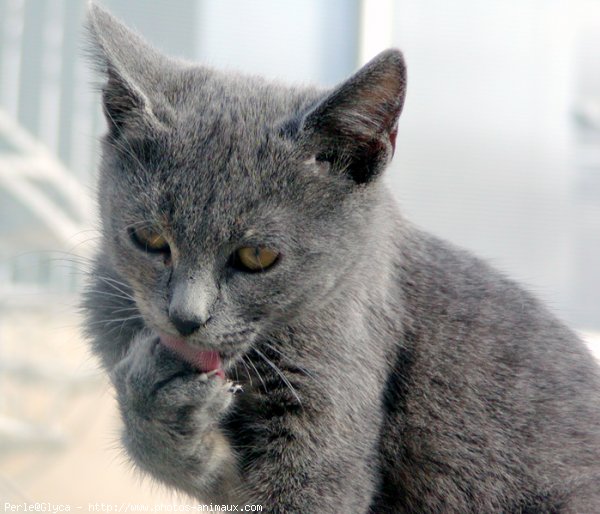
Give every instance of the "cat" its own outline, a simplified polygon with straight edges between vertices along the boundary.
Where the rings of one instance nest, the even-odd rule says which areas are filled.
[[[92,3],[88,22],[97,67],[103,75],[102,102],[108,128],[103,138],[98,189],[102,238],[83,302],[91,345],[114,384],[124,426],[122,441],[134,464],[160,481],[208,504],[258,505],[272,513],[600,512],[600,368],[579,338],[526,291],[476,257],[415,227],[402,216],[381,177],[393,155],[406,86],[405,62],[399,50],[386,50],[333,90],[282,86],[257,77],[223,72],[166,57],[100,7]]]

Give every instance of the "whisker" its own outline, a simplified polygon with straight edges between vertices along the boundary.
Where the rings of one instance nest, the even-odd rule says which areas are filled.
[[[294,396],[300,405],[302,405],[301,400],[296,391],[292,385],[287,378],[279,368],[261,352],[257,348],[253,348],[254,351],[274,370],[279,376]]]
[[[115,314],[123,312],[139,312],[139,310],[137,306],[134,306],[130,307],[126,307],[117,309],[112,311],[113,314]]]
[[[87,289],[86,292],[108,296],[122,299],[130,301],[135,301],[135,299],[131,296],[125,296],[113,293],[106,291],[101,291],[93,289]]]
[[[98,275],[98,279],[99,278],[107,282],[128,288],[129,286],[125,283],[121,281],[119,281],[111,277],[110,277],[103,275]],[[121,290],[122,294],[126,292]]]
[[[248,358],[248,361],[254,370],[262,385],[265,392],[269,391],[268,390],[264,381],[259,371],[256,367],[254,363],[253,364],[252,359]]]
[[[295,363],[294,360],[272,345],[265,341],[262,341],[263,344],[273,351],[277,353],[282,357],[292,363],[293,363],[294,367],[296,368],[308,377],[316,381],[317,380],[315,376],[311,374],[311,372],[305,368]]]
[[[120,338],[122,331],[126,324],[126,321],[125,321],[120,324],[116,325],[110,329],[105,332],[104,336],[106,336],[110,334],[116,330],[119,329],[119,332],[118,337]]]
[[[132,300],[135,298],[127,291],[119,287],[119,285],[123,286],[126,288],[130,287],[125,284],[105,276],[98,275],[97,278],[103,281],[107,285],[118,291]]]
[[[137,319],[143,319],[143,316],[139,315],[135,315],[137,316],[133,316],[122,318],[113,319],[107,320],[101,320],[93,321],[86,324],[89,325],[108,325],[114,323],[121,322],[126,323],[127,321],[131,321]]]
[[[240,361],[244,366],[247,374],[250,385],[252,388],[253,383],[249,368],[246,362],[245,361],[245,357],[246,356],[242,355]]]

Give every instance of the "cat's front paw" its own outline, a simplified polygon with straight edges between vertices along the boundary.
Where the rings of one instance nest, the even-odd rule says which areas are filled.
[[[196,474],[211,461],[212,454],[220,450],[215,447],[217,424],[232,402],[235,388],[232,383],[215,374],[201,374],[161,344],[157,336],[141,336],[133,341],[129,353],[113,370],[112,377],[125,427],[124,442],[129,453],[140,466],[162,479],[168,481],[184,479],[178,475]]]

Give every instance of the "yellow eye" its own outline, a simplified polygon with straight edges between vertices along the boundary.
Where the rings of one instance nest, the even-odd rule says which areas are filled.
[[[170,248],[168,243],[164,236],[159,233],[147,228],[130,229],[130,236],[136,245],[143,250],[152,253],[170,253]]]
[[[264,271],[273,265],[277,260],[279,256],[279,252],[271,248],[259,247],[242,247],[235,252],[234,259],[239,268],[253,272]]]

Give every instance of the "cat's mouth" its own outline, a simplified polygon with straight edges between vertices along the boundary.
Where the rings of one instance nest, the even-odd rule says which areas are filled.
[[[225,375],[223,364],[220,353],[215,350],[205,350],[192,346],[185,341],[168,335],[162,334],[160,338],[161,343],[174,352],[184,360],[201,372],[209,376],[218,376],[224,379]]]

